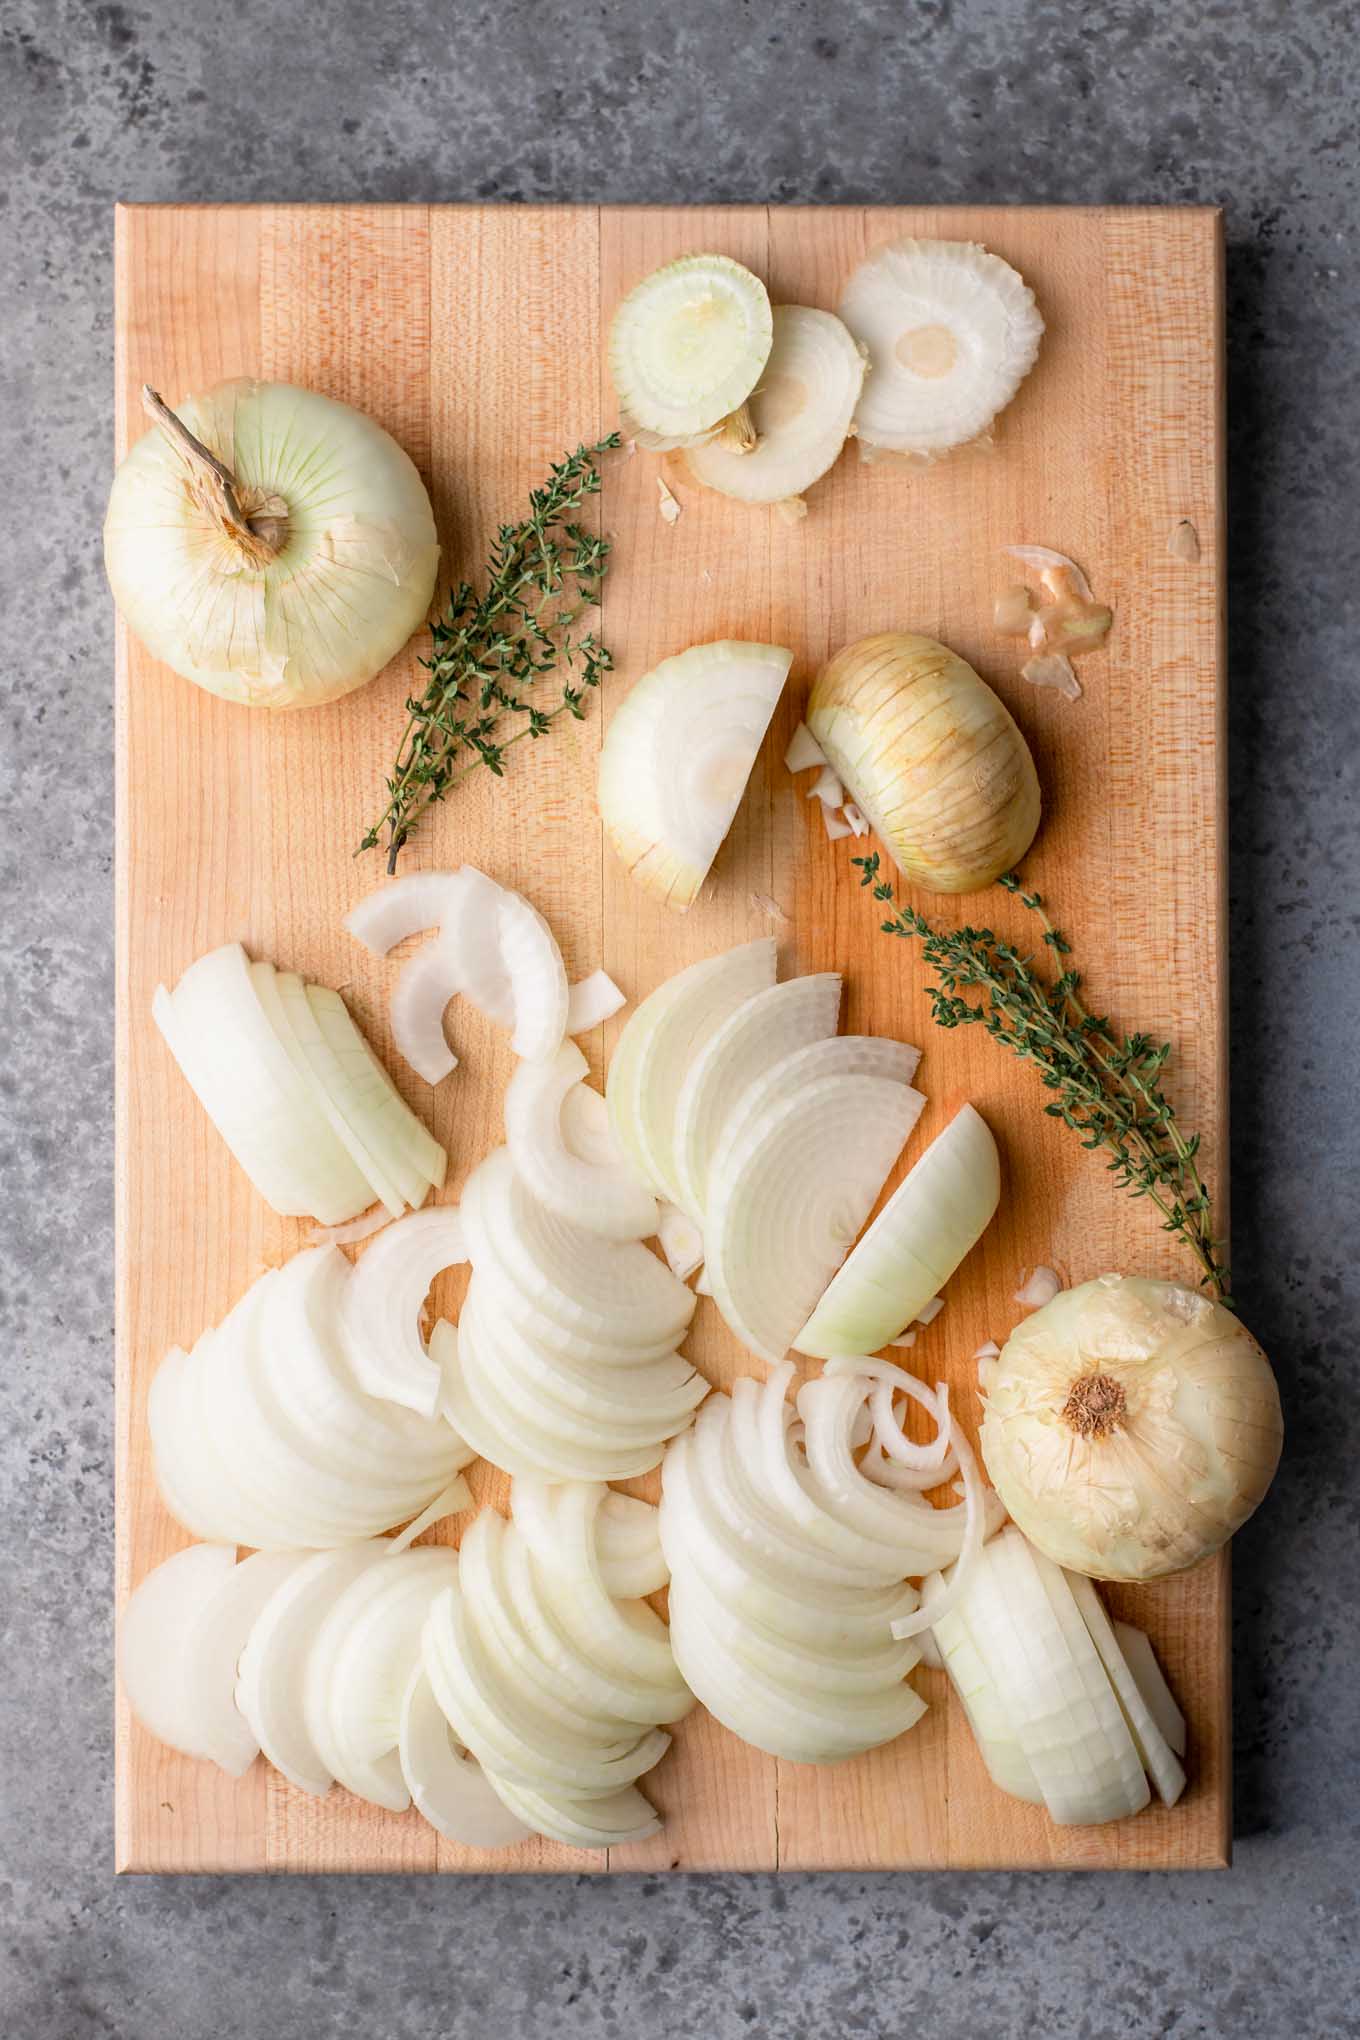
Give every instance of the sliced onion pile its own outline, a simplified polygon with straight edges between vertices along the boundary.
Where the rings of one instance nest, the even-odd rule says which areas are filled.
[[[773,310],[773,339],[770,354],[748,404],[757,441],[753,450],[743,452],[726,445],[720,437],[688,449],[685,460],[696,480],[724,494],[750,503],[775,503],[797,498],[831,468],[843,448],[859,398],[866,370],[865,354],[839,319],[830,313],[799,306],[776,306]]]
[[[724,256],[697,254],[672,262],[641,280],[622,301],[614,315],[609,338],[610,367],[628,432],[653,451],[687,445],[722,426],[747,403],[770,354],[773,328],[769,296],[762,282],[740,264]],[[734,427],[733,436],[740,442],[744,435]]]
[[[634,684],[609,721],[601,750],[598,787],[599,809],[610,841],[635,881],[665,904],[681,912],[691,907],[732,824],[792,663],[791,651],[768,644],[726,640],[692,646],[662,662]]]
[[[1000,1195],[1000,1168],[995,1139],[973,1106],[964,1105],[925,1151],[845,1261],[792,1343],[800,1352],[819,1357],[874,1352],[899,1337],[914,1320],[928,1321],[939,1291],[978,1240],[996,1211]]]
[[[252,964],[234,942],[203,956],[186,970],[172,993],[160,986],[153,1001],[153,1016],[177,1063],[234,1156],[265,1200],[282,1215],[311,1216],[329,1227],[354,1218],[378,1198],[394,1216],[421,1203],[444,1180],[446,1156],[394,1088],[337,994],[259,961]]]
[[[784,1399],[792,1368],[782,1364],[763,1386],[745,1378],[705,1405],[692,1432],[669,1447],[664,1467],[660,1538],[671,1573],[669,1611],[675,1660],[698,1699],[733,1732],[770,1754],[798,1762],[832,1763],[893,1739],[918,1721],[926,1705],[905,1679],[921,1655],[916,1642],[894,1640],[891,1624],[917,1610],[918,1596],[906,1576],[928,1568],[927,1549],[957,1549],[959,1527],[919,1497],[892,1493],[859,1476],[846,1486],[821,1441],[834,1420],[829,1403],[853,1400],[861,1409],[872,1384],[866,1381],[810,1383],[800,1392],[797,1413]],[[941,1517],[940,1531],[922,1528],[931,1515]],[[808,1433],[806,1444],[797,1438],[799,1416]]]
[[[416,1395],[424,1396],[427,1360],[417,1355],[416,1288],[450,1249],[446,1240],[431,1251],[425,1234],[449,1214],[421,1214],[410,1261],[401,1226],[379,1237],[367,1253],[392,1245],[381,1285],[402,1303],[388,1312],[336,1247],[307,1249],[255,1281],[217,1328],[204,1334],[189,1353],[171,1351],[153,1379],[147,1410],[157,1483],[170,1512],[196,1537],[268,1550],[327,1547],[370,1537],[421,1513],[440,1495],[452,1506],[468,1506],[467,1490],[454,1478],[475,1453],[441,1416],[421,1413],[365,1392],[356,1374],[354,1351],[362,1351],[370,1379],[414,1375]]]
[[[475,1755],[488,1782],[512,1814],[539,1833],[572,1845],[597,1849],[646,1838],[660,1826],[635,1782],[662,1757],[671,1740],[659,1727],[682,1718],[693,1702],[673,1659],[666,1626],[640,1598],[618,1598],[604,1572],[606,1490],[597,1485],[543,1486],[515,1481],[511,1522],[484,1510],[462,1541],[458,1582],[441,1592],[424,1624],[423,1667],[432,1692],[457,1742]]]
[[[693,1294],[637,1240],[606,1238],[549,1209],[526,1187],[507,1149],[499,1149],[474,1173],[465,1191],[462,1211],[473,1272],[458,1327],[438,1326],[430,1345],[444,1372],[444,1409],[455,1428],[485,1457],[515,1476],[557,1481],[625,1479],[658,1465],[666,1440],[687,1426],[708,1385],[676,1349],[696,1306]]]
[[[455,871],[412,873],[394,880],[361,900],[345,919],[350,934],[381,956],[409,937],[435,928],[439,932],[402,964],[391,995],[391,1020],[397,1052],[428,1082],[436,1085],[457,1066],[444,1033],[445,1010],[455,996],[462,996],[493,1024],[511,1029],[514,1053],[529,1061],[551,1061],[566,1035],[586,1032],[618,1011],[624,995],[602,969],[569,987],[559,948],[544,918],[521,895],[500,886],[474,866],[464,866]]]
[[[1185,1773],[1159,1721],[1180,1720],[1158,1671],[1138,1651],[1129,1659],[1089,1580],[1061,1571],[1010,1525],[984,1545],[961,1600],[939,1615],[928,1592],[925,1613],[933,1617],[935,1642],[969,1716],[988,1770],[1001,1789],[1043,1805],[1059,1824],[1091,1824],[1127,1817],[1148,1804],[1150,1776],[1164,1804],[1175,1804],[1185,1786]]]
[[[905,239],[878,249],[851,276],[840,303],[840,317],[869,353],[869,369],[855,416],[856,431],[865,447],[931,458],[981,436],[1014,395],[1036,359],[1044,325],[1031,290],[1009,264],[974,243]]]

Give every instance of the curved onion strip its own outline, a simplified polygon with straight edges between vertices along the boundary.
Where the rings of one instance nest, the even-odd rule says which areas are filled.
[[[359,900],[344,918],[343,925],[352,936],[380,956],[410,936],[442,925],[458,893],[461,875],[456,871],[413,872],[392,880]]]
[[[516,1019],[513,991],[501,948],[500,905],[507,896],[504,890],[475,866],[463,866],[457,875],[458,883],[441,926],[441,941],[448,946],[461,994],[488,1020],[501,1027],[514,1027]]]
[[[380,1204],[373,1210],[343,1225],[328,1228],[314,1227],[304,1237],[304,1245],[311,1246],[343,1245],[358,1243],[370,1237],[392,1222],[392,1214]]]
[[[671,1332],[645,1339],[620,1334],[608,1322],[565,1324],[525,1296],[523,1286],[514,1269],[504,1264],[485,1237],[474,1242],[474,1282],[485,1292],[488,1308],[494,1310],[498,1323],[503,1316],[546,1357],[572,1362],[576,1371],[615,1368],[629,1370],[638,1365],[666,1360],[675,1354],[678,1334]],[[466,1193],[462,1209],[468,1217]]]
[[[561,1622],[608,1675],[658,1689],[658,1719],[673,1720],[688,1710],[691,1701],[676,1671],[665,1625],[643,1601],[615,1601],[605,1585],[595,1548],[594,1522],[603,1498],[597,1486],[573,1482],[558,1495],[555,1512],[561,1539],[559,1562],[552,1568],[554,1576],[571,1585],[559,1604]]]
[[[945,1383],[932,1390],[896,1364],[864,1356],[834,1358],[827,1366],[827,1375],[859,1377],[872,1384],[869,1400],[872,1412],[872,1431],[883,1451],[906,1467],[922,1471],[934,1471],[937,1484],[944,1481],[950,1456],[952,1423]],[[926,1410],[936,1423],[936,1437],[924,1446],[906,1438],[894,1411],[894,1395],[899,1393]]]
[[[332,1602],[312,1641],[304,1673],[303,1704],[309,1732],[325,1767],[355,1795],[396,1813],[404,1810],[410,1799],[397,1751],[402,1695],[419,1660],[422,1625],[435,1595],[458,1576],[459,1554],[444,1547],[422,1547],[365,1568]]]
[[[589,1714],[638,1728],[656,1726],[657,1714],[672,1704],[654,1685],[623,1679],[601,1667],[590,1651],[585,1651],[561,1621],[558,1576],[538,1565],[518,1522],[503,1540],[501,1582],[518,1625],[554,1688],[570,1695],[575,1706]]]
[[[261,1007],[245,953],[236,943],[202,956],[182,974],[173,994],[159,986],[152,1001],[152,1015],[181,1071],[232,1154],[265,1201],[283,1215],[310,1216],[325,1224],[344,1223],[372,1203],[375,1190],[317,1106],[312,1090],[295,1067]]]
[[[601,816],[614,849],[637,884],[667,905],[683,912],[694,902],[732,825],[794,656],[784,647],[725,639],[693,646],[661,662],[633,685],[607,725],[600,756],[598,795]]]
[[[461,988],[450,946],[441,935],[428,942],[403,964],[392,990],[389,1010],[394,1044],[399,1054],[429,1085],[439,1084],[457,1066],[458,1058],[450,1048],[444,1033],[444,1015],[451,1000]]]
[[[780,1099],[747,1127],[739,1143],[726,1145],[712,1172],[706,1229],[706,1268],[715,1299],[730,1329],[757,1355],[773,1363],[783,1358],[865,1221],[917,1117],[917,1093],[881,1076],[824,1077]]]
[[[791,1097],[821,1077],[837,1075],[872,1075],[909,1085],[921,1058],[920,1049],[878,1036],[835,1036],[814,1042],[775,1061],[751,1086],[730,1114],[713,1167],[723,1167],[727,1151],[742,1142],[750,1125],[759,1118],[780,1098]],[[924,1109],[925,1099],[913,1108],[918,1113]]]
[[[621,1033],[609,1068],[606,1096],[615,1137],[659,1195],[678,1203],[672,1147],[677,1103],[688,1071],[724,1021],[752,996],[775,983],[778,948],[774,937],[765,937],[700,962],[670,977],[636,1008]]]
[[[961,1431],[955,1431],[954,1443],[964,1490],[964,1515],[963,1530],[951,1582],[935,1612],[946,1612],[960,1601],[967,1591],[987,1534],[988,1517],[984,1502],[983,1482],[971,1447]],[[935,1617],[920,1610],[893,1625],[893,1634],[899,1638],[912,1637],[931,1624]],[[935,1511],[947,1515],[955,1512]]]
[[[417,1664],[408,1682],[401,1709],[398,1754],[410,1799],[427,1822],[446,1838],[468,1848],[497,1849],[513,1845],[531,1833],[530,1825],[515,1814],[492,1786],[480,1764],[458,1744],[440,1708],[422,1665]]]
[[[530,903],[517,893],[503,893],[498,909],[497,932],[502,962],[509,982],[514,1014],[513,1053],[535,1063],[551,1058],[561,1046],[568,1022],[569,992],[566,971],[558,945],[546,921]]]
[[[406,1105],[336,994],[315,985],[306,985],[291,973],[277,973],[275,981],[293,1033],[319,1082],[323,1085],[354,1140],[406,1202],[417,1208],[431,1187],[442,1183],[448,1158]]]
[[[124,1691],[135,1716],[150,1733],[166,1744],[190,1756],[207,1755],[200,1717],[191,1703],[185,1677],[185,1642],[203,1607],[220,1593],[237,1565],[234,1544],[194,1544],[171,1556],[143,1578],[123,1609],[118,1624],[118,1668]]]
[[[384,1546],[377,1541],[316,1554],[278,1586],[255,1622],[240,1659],[235,1699],[269,1762],[301,1790],[319,1796],[328,1791],[333,1779],[309,1732],[304,1705],[304,1683],[310,1647],[332,1605],[354,1578],[384,1555]]]
[[[433,1416],[439,1403],[440,1373],[429,1357],[420,1330],[421,1310],[433,1282],[442,1271],[467,1259],[462,1222],[456,1207],[436,1207],[414,1213],[388,1228],[361,1256],[345,1288],[342,1314],[350,1361],[356,1381],[366,1393],[404,1405],[425,1416]]]
[[[638,1240],[652,1235],[657,1227],[657,1203],[646,1185],[625,1161],[609,1168],[583,1162],[567,1147],[562,1124],[566,1097],[589,1072],[586,1060],[574,1043],[564,1042],[550,1060],[520,1063],[507,1088],[504,1105],[507,1146],[518,1175],[545,1208],[591,1232],[616,1240]]]
[[[609,330],[609,360],[620,405],[634,429],[671,441],[715,427],[745,403],[769,358],[773,327],[769,296],[764,284],[740,263],[720,255],[696,254],[671,262],[640,280],[619,304]]]
[[[573,1036],[592,1030],[616,1014],[627,1002],[627,997],[604,970],[600,969],[569,987],[566,1032]]]
[[[772,313],[773,335],[770,356],[748,403],[758,442],[749,453],[734,451],[720,439],[686,450],[687,466],[698,481],[726,495],[751,503],[778,503],[800,495],[830,469],[842,450],[858,403],[867,365],[864,353],[836,315],[799,306],[775,306]]]
[[[465,1479],[460,1474],[416,1516],[399,1533],[388,1540],[389,1552],[395,1555],[411,1547],[419,1537],[441,1520],[469,1509],[474,1504],[471,1491]]]
[[[464,1190],[463,1209],[474,1268],[486,1260],[498,1262],[522,1288],[526,1300],[564,1325],[623,1344],[630,1340],[678,1339],[694,1314],[695,1297],[640,1243],[605,1240],[547,1210],[518,1178],[508,1151],[501,1147],[481,1164]]]
[[[971,1105],[964,1105],[925,1151],[856,1246],[793,1342],[799,1351],[824,1358],[839,1354],[876,1352],[925,1311],[988,1226],[1000,1199],[1000,1166],[995,1141],[984,1120]]]
[[[898,1644],[885,1630],[869,1649],[855,1651],[821,1648],[783,1637],[747,1614],[733,1612],[698,1566],[684,1566],[677,1594],[690,1604],[705,1630],[709,1631],[734,1663],[744,1665],[790,1692],[805,1691],[821,1699],[844,1695],[852,1699],[881,1694],[885,1687],[897,1685],[922,1659],[916,1643]]]
[[[937,1510],[912,1489],[889,1490],[885,1485],[872,1481],[854,1458],[852,1442],[856,1416],[871,1386],[864,1376],[828,1373],[799,1389],[799,1409],[804,1419],[809,1467],[834,1508],[864,1536],[880,1539],[888,1548],[910,1553],[910,1562],[903,1562],[902,1571],[916,1576],[956,1558],[973,1513],[967,1505]]]
[[[585,1848],[610,1848],[648,1839],[661,1831],[661,1822],[641,1792],[631,1785],[611,1794],[587,1799],[556,1791],[535,1790],[497,1777],[494,1784],[508,1811],[540,1834],[570,1846]]]
[[[674,1167],[684,1209],[701,1225],[707,1207],[710,1172],[726,1126],[741,1099],[772,1063],[812,1042],[835,1035],[841,994],[841,979],[836,973],[801,976],[756,993],[731,1012],[691,1063],[677,1098],[673,1142]]]
[[[867,347],[871,363],[854,421],[861,441],[866,447],[930,456],[978,438],[1013,396],[1034,363],[1044,328],[1032,292],[1013,268],[978,245],[950,241],[904,239],[877,249],[851,276],[838,309],[850,332]]]
[[[562,1137],[569,1152],[579,1160],[599,1168],[612,1169],[628,1166],[626,1158],[614,1137],[605,1098],[584,1080],[569,1091],[563,1101],[561,1116]]]

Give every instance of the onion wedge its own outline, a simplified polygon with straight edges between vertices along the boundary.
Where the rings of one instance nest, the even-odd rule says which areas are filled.
[[[550,1060],[520,1063],[507,1088],[504,1107],[507,1146],[518,1176],[548,1210],[594,1233],[616,1240],[639,1240],[656,1232],[657,1202],[634,1169],[620,1157],[610,1166],[583,1161],[568,1145],[564,1130],[565,1100],[589,1073],[585,1058],[573,1043],[563,1043]]]
[[[981,436],[1011,400],[1036,360],[1044,326],[1031,290],[1009,264],[975,244],[946,241],[905,239],[880,248],[853,273],[838,309],[843,322],[868,351],[870,365],[854,421],[864,447],[927,457],[937,455]]]
[[[731,640],[696,645],[665,660],[637,681],[612,716],[601,749],[598,789],[600,813],[612,845],[636,882],[666,905],[683,912],[692,905],[731,826],[792,663],[792,652],[777,646]]]
[[[717,426],[743,405],[754,388],[769,357],[774,329],[766,287],[743,265],[720,255],[697,254],[672,262],[636,284],[616,310],[608,339],[611,371],[622,410],[633,428],[651,437],[653,444],[679,445]]]
[[[865,355],[842,322],[831,313],[798,306],[775,306],[771,352],[748,403],[758,443],[750,453],[733,450],[721,437],[687,450],[686,462],[695,479],[723,494],[751,503],[779,503],[798,496],[825,474],[838,458],[848,434],[861,391],[867,365]]]
[[[842,1266],[793,1342],[797,1350],[813,1356],[876,1352],[905,1330],[930,1304],[990,1223],[1000,1198],[1000,1166],[995,1141],[984,1120],[971,1105],[964,1105],[917,1162]]]
[[[635,1009],[618,1040],[608,1074],[606,1097],[615,1138],[659,1196],[680,1203],[673,1144],[679,1096],[691,1067],[720,1027],[748,998],[774,984],[778,950],[774,937],[764,937],[695,964],[669,978]]]
[[[780,1099],[747,1127],[739,1141],[727,1144],[713,1170],[706,1228],[706,1268],[715,1299],[730,1329],[753,1353],[773,1364],[781,1361],[864,1222],[914,1122],[916,1093],[883,1077],[833,1075]]]
[[[674,1168],[684,1210],[702,1227],[707,1206],[710,1174],[727,1122],[750,1086],[784,1055],[835,1034],[841,994],[840,975],[828,973],[791,979],[753,995],[728,1016],[689,1067],[677,1098],[673,1142]]]

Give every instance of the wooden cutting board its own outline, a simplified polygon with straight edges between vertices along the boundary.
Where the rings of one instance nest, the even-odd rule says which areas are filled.
[[[601,514],[616,547],[603,616],[618,671],[588,720],[517,756],[504,784],[469,782],[416,843],[409,866],[473,861],[527,893],[551,919],[575,976],[603,963],[635,998],[688,961],[773,929],[786,973],[836,968],[846,975],[844,1026],[920,1041],[930,1109],[907,1153],[919,1152],[959,1093],[975,1100],[999,1136],[1007,1179],[1002,1211],[912,1355],[922,1375],[950,1379],[956,1408],[975,1412],[973,1351],[1015,1324],[1021,1270],[1050,1261],[1072,1282],[1112,1269],[1187,1277],[1179,1250],[1041,1108],[1036,1079],[981,1035],[933,1030],[917,955],[878,933],[875,909],[781,757],[819,662],[862,632],[902,626],[941,636],[977,665],[1015,713],[1037,754],[1047,818],[1025,870],[1071,938],[1099,1006],[1175,1041],[1174,1093],[1186,1123],[1203,1129],[1209,1181],[1223,1212],[1226,1131],[1221,219],[1205,210],[410,208],[121,208],[117,221],[117,453],[145,429],[136,394],[147,379],[172,400],[234,375],[296,380],[369,411],[408,449],[432,488],[449,574],[478,578],[487,538],[563,450],[615,423],[602,343],[612,306],[645,271],[685,251],[721,250],[765,276],[774,299],[834,307],[849,270],[874,245],[903,233],[979,239],[1018,266],[1035,289],[1048,326],[1038,366],[1000,422],[995,445],[924,470],[862,465],[849,450],[796,526],[701,493],[670,466],[679,522],[658,516],[657,461],[639,453],[610,465]],[[499,1102],[511,1061],[503,1038],[466,1011],[455,1015],[461,1069],[434,1094],[393,1059],[384,1012],[390,969],[347,938],[340,917],[382,869],[350,854],[379,802],[420,645],[360,694],[317,712],[270,716],[220,704],[160,667],[118,627],[118,1596],[186,1540],[155,1494],[145,1422],[147,1387],[163,1351],[217,1320],[252,1277],[299,1247],[307,1227],[268,1212],[199,1110],[148,1017],[154,986],[228,938],[342,990],[411,1101],[451,1149],[450,1198],[500,1133]],[[1178,1808],[1093,1830],[1064,1830],[990,1786],[942,1674],[917,1674],[932,1705],[922,1724],[885,1750],[825,1771],[758,1755],[696,1711],[646,1787],[666,1817],[661,1838],[610,1853],[607,1868],[1178,1867],[1224,1865],[1229,1851],[1228,1567],[1225,1557],[1153,1588],[1111,1592],[1117,1612],[1147,1627],[1189,1718],[1191,1788]],[[640,672],[686,644],[732,634],[794,647],[788,694],[702,902],[680,919],[644,900],[603,845],[592,798],[602,722]],[[491,1858],[445,1844],[414,1814],[394,1818],[337,1790],[316,1802],[259,1762],[240,1783],[163,1749],[118,1704],[117,1863],[126,1870],[600,1869],[606,1859],[539,1841]],[[992,630],[994,596],[1015,577],[1000,548],[1041,541],[1079,557],[1118,619],[1107,650],[1082,661],[1083,698],[1073,705],[1020,680],[1021,649]],[[716,1384],[754,1366],[702,1302],[689,1351]],[[997,891],[962,904],[959,917],[1020,929],[1010,900]],[[1179,519],[1196,526],[1203,555],[1189,565],[1167,546]],[[480,1492],[503,1500],[503,1482],[480,1469]]]

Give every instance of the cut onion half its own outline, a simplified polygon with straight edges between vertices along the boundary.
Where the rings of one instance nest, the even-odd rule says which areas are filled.
[[[627,1002],[627,996],[604,970],[600,969],[569,987],[566,1033],[574,1036],[590,1031],[616,1014]]]
[[[793,1341],[798,1350],[812,1356],[876,1352],[920,1317],[986,1229],[1000,1201],[1000,1166],[995,1141],[984,1120],[971,1105],[964,1105],[915,1164],[845,1263]]]
[[[334,1782],[308,1728],[304,1699],[307,1664],[311,1646],[329,1611],[346,1587],[384,1554],[384,1546],[377,1541],[316,1554],[279,1585],[258,1616],[240,1658],[236,1700],[265,1756],[289,1781],[310,1794],[323,1796]]]
[[[1010,265],[976,244],[907,238],[880,248],[853,273],[839,307],[841,319],[869,354],[869,369],[855,415],[855,426],[864,447],[928,457],[979,438],[1013,397],[1036,360],[1044,326],[1031,290]]]
[[[430,1360],[421,1331],[421,1310],[433,1282],[443,1270],[467,1260],[462,1221],[455,1207],[437,1207],[414,1213],[390,1227],[362,1254],[344,1290],[343,1317],[350,1361],[356,1381],[367,1394],[404,1405],[425,1416],[434,1416],[439,1404],[441,1380],[438,1367]]]
[[[695,964],[669,978],[637,1007],[620,1035],[608,1073],[606,1096],[615,1137],[659,1196],[681,1203],[673,1146],[678,1102],[687,1074],[718,1029],[749,998],[774,984],[777,965],[777,946],[774,937],[764,937]]]
[[[721,255],[696,254],[673,262],[647,276],[624,297],[613,318],[609,340],[610,367],[621,408],[636,429],[675,446],[718,425],[747,402],[766,364],[774,335],[771,308],[765,285],[741,264]]]
[[[189,1546],[158,1565],[134,1590],[121,1614],[118,1627],[118,1669],[126,1697],[137,1720],[161,1742],[189,1756],[208,1756],[201,1714],[192,1701],[186,1678],[186,1646],[203,1608],[221,1592],[237,1566],[235,1545],[202,1543]]]
[[[600,814],[614,849],[637,884],[670,907],[685,912],[693,903],[732,824],[793,660],[791,650],[733,639],[695,645],[661,662],[636,682],[611,717],[601,748],[598,788]]]
[[[530,1824],[516,1815],[492,1786],[479,1763],[457,1742],[441,1710],[422,1665],[417,1663],[403,1697],[399,1729],[399,1757],[409,1797],[426,1821],[447,1839],[466,1847],[491,1850],[512,1846],[532,1832]]]
[[[730,1329],[754,1353],[772,1364],[781,1360],[858,1234],[916,1119],[916,1093],[884,1077],[842,1076],[824,1077],[791,1095],[781,1097],[734,1142],[727,1143],[711,1173],[706,1229],[706,1266],[715,1299]]]
[[[260,1195],[284,1216],[310,1216],[329,1226],[355,1217],[373,1202],[374,1188],[321,1110],[311,1087],[295,1067],[260,1004],[245,952],[234,942],[201,957],[184,972],[172,993],[159,986],[152,1003],[153,1017],[182,1072],[223,1140]]]
[[[798,496],[829,471],[843,448],[860,395],[866,368],[865,355],[841,321],[831,313],[799,306],[775,306],[772,316],[773,337],[769,357],[748,402],[758,443],[749,453],[734,450],[720,437],[686,451],[686,462],[695,479],[721,493],[749,503],[773,504]]]
[[[758,992],[738,1006],[715,1031],[700,1054],[691,1062],[677,1098],[673,1142],[674,1166],[683,1207],[700,1226],[707,1208],[709,1177],[730,1116],[753,1083],[779,1058],[836,1033],[842,981],[835,973],[798,977]]]
[[[504,1110],[507,1146],[517,1174],[546,1209],[590,1232],[615,1240],[638,1240],[654,1234],[657,1224],[657,1203],[646,1184],[622,1157],[607,1165],[583,1161],[568,1145],[564,1129],[565,1101],[589,1073],[586,1059],[572,1042],[563,1042],[550,1060],[521,1062],[506,1089]]]
[[[546,921],[530,903],[517,893],[503,893],[498,908],[497,932],[502,962],[509,983],[514,1019],[511,1047],[515,1054],[527,1061],[540,1062],[551,1058],[561,1046],[568,1022],[569,991],[565,967],[556,941]]]

